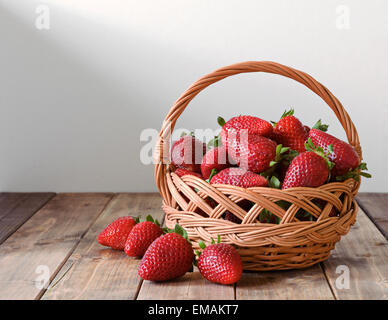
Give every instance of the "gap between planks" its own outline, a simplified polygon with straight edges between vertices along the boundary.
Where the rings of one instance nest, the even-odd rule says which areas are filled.
[[[114,250],[102,246],[95,240],[101,230],[118,217],[129,215],[136,216],[140,214],[144,219],[149,213],[159,220],[162,220],[164,215],[161,209],[161,197],[157,194],[118,194],[108,205],[104,211],[98,218],[75,249],[42,298],[45,299],[135,299],[141,287],[141,280],[137,273],[137,267],[140,259],[130,258],[122,251]]]
[[[42,289],[38,280],[48,276],[50,281],[60,269],[64,262],[95,219],[102,211],[105,206],[111,199],[114,194],[96,194],[87,193],[83,194],[58,194],[37,212],[3,243],[0,247],[0,285],[0,299],[35,299],[40,297]],[[38,268],[42,268],[44,274],[40,273]]]

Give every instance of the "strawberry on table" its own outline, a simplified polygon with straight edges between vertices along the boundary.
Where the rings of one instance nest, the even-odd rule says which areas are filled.
[[[147,216],[147,221],[141,222],[136,225],[129,234],[125,243],[124,252],[129,256],[135,257],[139,257],[143,256],[146,251],[151,244],[155,239],[159,237],[163,234],[163,230],[160,226],[159,221],[155,220],[150,216]]]
[[[283,182],[282,189],[286,189],[294,187],[317,187],[323,185],[328,180],[330,171],[333,165],[328,159],[323,149],[319,147],[315,148],[310,139],[306,143],[306,148],[308,151],[302,153],[293,159],[287,171]]]
[[[234,247],[228,244],[219,243],[221,238],[218,238],[218,242],[211,245],[206,247],[202,240],[198,242],[203,251],[196,254],[199,255],[197,265],[201,275],[211,282],[223,284],[233,284],[240,280],[243,270],[242,259]]]
[[[252,172],[246,170],[241,168],[228,168],[221,171],[212,177],[210,182],[212,185],[219,184],[227,184],[241,187],[245,188],[256,187],[266,187],[268,184],[267,179],[262,176]]]
[[[340,178],[352,177],[357,179],[360,174],[367,177],[370,177],[370,175],[362,172],[360,173],[358,169],[366,169],[366,164],[362,164],[359,156],[354,148],[349,144],[325,132],[316,129],[312,129],[309,133],[309,137],[315,145],[320,147],[327,152],[330,145],[332,145],[332,151],[329,155],[329,160],[333,162],[335,165],[332,171],[332,178],[339,178],[336,180],[344,180]]]
[[[176,225],[174,231],[156,239],[148,248],[143,257],[139,266],[138,273],[141,278],[145,280],[158,281],[165,281],[182,276],[192,268],[192,266],[194,255],[192,247],[188,240],[186,231],[178,225]]]
[[[110,247],[117,250],[123,250],[128,236],[131,231],[136,224],[136,220],[130,216],[124,216],[126,217],[121,217],[117,219],[106,227],[98,236],[98,241],[101,245]]]
[[[173,143],[171,151],[171,161],[176,167],[186,169],[195,172],[200,172],[200,168],[203,156],[206,152],[206,144],[205,144],[191,135],[184,135],[178,140]]]

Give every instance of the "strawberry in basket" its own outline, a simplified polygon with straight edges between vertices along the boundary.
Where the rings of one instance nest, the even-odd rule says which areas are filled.
[[[323,185],[329,178],[330,171],[334,165],[331,161],[330,163],[328,156],[321,147],[315,147],[310,138],[305,146],[307,151],[300,154],[293,159],[287,171],[283,182],[282,189],[286,189],[294,187],[317,187]],[[328,146],[328,151],[332,152],[332,146]]]
[[[361,162],[360,158],[355,149],[349,144],[325,132],[313,128],[309,133],[309,137],[314,144],[322,148],[327,153],[331,144],[332,150],[328,157],[335,165],[332,171],[332,176],[333,180],[342,181],[348,178],[353,178],[359,181],[359,176],[361,175],[369,178],[371,175],[360,170],[367,170],[366,164]]]
[[[231,166],[227,152],[225,147],[223,146],[216,146],[208,151],[204,156],[202,160],[201,166],[201,170],[203,177],[203,178],[208,179],[211,175],[213,169],[220,171]]]
[[[197,139],[192,135],[184,135],[178,140],[173,143],[171,151],[171,161],[176,167],[185,169],[191,171],[201,173],[200,169],[201,163],[203,156],[206,152],[206,144]]]
[[[221,171],[212,177],[210,184],[227,184],[241,187],[245,188],[254,187],[264,187],[268,185],[267,179],[260,175],[246,170],[241,168],[228,168]]]
[[[304,152],[305,150],[304,144],[308,137],[308,128],[309,127],[305,128],[299,119],[294,116],[294,110],[292,109],[288,111],[285,111],[278,122],[274,122],[274,125],[272,138],[279,143],[286,147],[290,147],[290,148],[299,152]]]
[[[273,133],[272,125],[268,122],[260,118],[246,115],[241,115],[243,116],[233,117],[227,122],[221,117],[218,118],[218,122],[222,128],[220,135],[223,145],[227,148],[235,148],[235,144],[240,142],[240,136],[242,131],[248,135],[258,135],[268,137]]]

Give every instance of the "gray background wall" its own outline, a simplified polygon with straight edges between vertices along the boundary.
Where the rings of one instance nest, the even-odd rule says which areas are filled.
[[[384,145],[388,137],[387,74],[388,1],[335,0],[325,1],[224,1],[177,1],[118,1],[54,0],[48,1],[0,0],[0,191],[154,191],[153,166],[140,163],[139,153],[145,142],[140,141],[140,133],[147,128],[159,129],[165,115],[173,102],[195,79],[216,68],[236,62],[250,60],[273,60],[306,71],[328,87],[343,103],[358,128],[365,158],[374,177],[369,181],[363,180],[362,191],[388,192],[386,161],[388,150]],[[242,113],[257,115],[266,119],[276,120],[287,106],[293,106],[301,120],[310,125],[319,117],[331,125],[331,133],[346,138],[333,114],[320,98],[298,83],[275,75],[246,74],[227,79],[207,89],[192,102],[176,126],[184,128],[217,128],[215,118],[220,114],[226,118]],[[50,30],[39,30],[35,27],[36,7],[44,3],[50,8]],[[341,4],[349,9],[349,29],[338,28]]]

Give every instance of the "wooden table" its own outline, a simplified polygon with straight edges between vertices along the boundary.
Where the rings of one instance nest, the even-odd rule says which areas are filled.
[[[141,280],[137,274],[138,259],[127,257],[124,252],[110,250],[99,245],[96,240],[98,233],[115,218],[126,215],[151,215],[163,221],[163,213],[160,208],[162,198],[157,194],[127,194],[93,193],[65,194],[43,193],[1,193],[0,198],[0,299],[228,299],[388,299],[388,216],[385,211],[388,206],[388,194],[359,194],[358,199],[360,209],[356,223],[347,236],[343,237],[328,261],[304,270],[274,272],[244,273],[242,278],[235,286],[224,286],[211,283],[203,279],[197,270],[188,273],[183,277],[174,281],[158,283]],[[47,279],[48,287],[43,286]],[[349,283],[345,279],[348,274]]]

